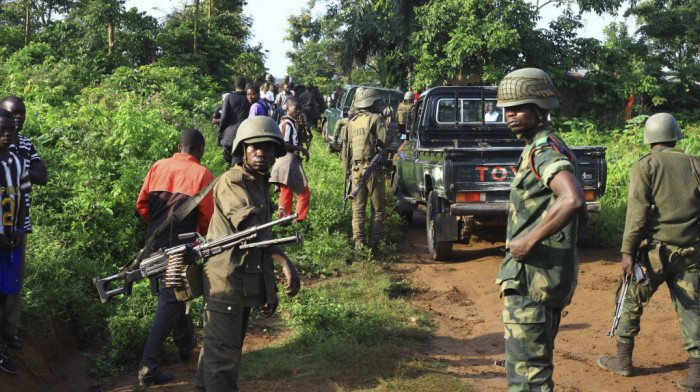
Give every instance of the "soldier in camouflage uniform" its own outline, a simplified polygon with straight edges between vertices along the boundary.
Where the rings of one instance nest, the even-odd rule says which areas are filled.
[[[285,293],[290,296],[296,295],[300,286],[299,277],[291,261],[277,246],[241,250],[237,248],[228,249],[208,259],[203,268],[203,306],[204,312],[203,345],[198,364],[195,391],[220,392],[238,392],[237,381],[242,355],[241,351],[251,308],[260,306],[260,312],[267,317],[275,312],[278,303],[274,272],[273,259],[280,264],[286,279]],[[214,211],[208,231],[208,240],[215,240],[245,229],[271,221],[272,207],[269,191],[269,170],[276,158],[286,154],[284,142],[278,125],[268,116],[258,116],[247,119],[240,125],[232,147],[232,155],[243,159],[223,175],[214,188]],[[257,242],[271,239],[269,229],[257,233]]]
[[[555,133],[548,120],[548,112],[559,103],[550,77],[541,69],[527,68],[511,72],[500,82],[498,90],[498,107],[505,107],[506,119],[512,132],[527,142],[520,158],[517,172],[511,186],[506,246],[508,251],[501,265],[496,282],[504,299],[502,318],[505,326],[506,369],[509,391],[553,391],[553,343],[559,327],[562,309],[570,303],[577,281],[578,264],[576,248],[577,234],[587,220],[585,199],[576,177],[577,165],[564,142]]]
[[[645,238],[650,242],[647,251],[649,263],[646,267],[651,279],[649,286],[642,286],[631,280],[620,320],[616,332],[618,336],[616,356],[599,358],[598,363],[602,368],[624,376],[629,376],[632,371],[632,353],[634,346],[634,338],[639,332],[643,306],[663,282],[667,283],[674,307],[679,317],[681,334],[684,348],[689,354],[688,362],[690,370],[689,376],[678,381],[678,385],[682,390],[693,391],[700,390],[700,314],[699,299],[700,277],[698,267],[700,260],[700,199],[700,160],[673,147],[683,136],[673,116],[665,112],[650,117],[645,125],[644,144],[651,144],[651,152],[641,157],[631,168],[625,229],[621,251],[623,276],[631,274],[634,261],[633,256]]]
[[[408,90],[404,95],[404,100],[398,105],[397,112],[397,121],[400,133],[404,134],[406,131],[411,108],[413,105],[414,93]]]
[[[345,176],[351,176],[353,190],[357,187],[359,181],[364,173],[364,169],[378,152],[378,148],[386,148],[393,142],[393,135],[387,131],[384,118],[378,111],[377,101],[382,99],[375,89],[368,88],[357,92],[355,97],[354,104],[358,111],[348,124],[342,136],[342,146],[341,157]],[[375,169],[366,182],[365,186],[360,190],[352,205],[353,217],[352,221],[353,233],[353,238],[356,248],[364,247],[365,235],[364,227],[367,199],[371,202],[372,213],[370,219],[370,229],[368,242],[369,248],[376,248],[379,242],[383,228],[383,223],[386,217],[385,182],[385,171],[383,165],[377,165]]]

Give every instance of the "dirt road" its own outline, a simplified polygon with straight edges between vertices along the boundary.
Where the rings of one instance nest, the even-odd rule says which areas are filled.
[[[417,215],[414,219],[400,252],[400,260],[396,268],[412,278],[420,293],[411,300],[417,307],[431,311],[438,328],[425,355],[448,365],[446,371],[486,391],[506,389],[505,368],[493,366],[494,360],[504,359],[503,327],[500,318],[502,303],[498,295],[498,288],[494,283],[503,254],[501,250],[505,244],[474,241],[468,245],[456,245],[452,262],[435,262],[430,259],[425,241],[424,218]],[[613,298],[619,272],[618,256],[617,252],[583,249],[579,253],[580,266],[579,281],[572,304],[565,309],[559,334],[555,340],[554,377],[557,391],[677,391],[676,380],[687,374],[687,353],[682,349],[678,320],[671,304],[668,289],[662,286],[645,310],[642,320],[642,331],[637,339],[633,360],[636,370],[631,377],[621,377],[600,369],[596,363],[597,356],[615,354],[615,341],[605,335],[612,323]]]

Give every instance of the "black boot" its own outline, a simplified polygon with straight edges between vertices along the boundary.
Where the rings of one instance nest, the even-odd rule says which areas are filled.
[[[688,360],[689,369],[689,373],[687,377],[678,380],[677,383],[680,389],[687,391],[700,391],[700,358],[694,357],[689,357]]]
[[[623,343],[617,342],[617,355],[613,357],[598,357],[597,364],[604,369],[626,377],[631,375],[632,369],[632,354],[634,346],[634,342],[630,343]]]

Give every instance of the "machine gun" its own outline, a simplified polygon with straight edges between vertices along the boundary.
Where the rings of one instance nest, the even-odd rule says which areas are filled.
[[[380,163],[381,161],[385,159],[389,151],[387,148],[382,149],[378,147],[379,152],[375,155],[369,165],[365,169],[363,174],[358,182],[357,186],[347,198],[352,202],[354,202],[357,195],[364,186],[369,177]]]
[[[345,213],[347,202],[349,198],[352,188],[352,181],[350,177],[351,176],[347,176],[345,180],[345,186],[344,184],[345,193],[343,206],[342,211],[342,213]]]
[[[628,274],[622,279],[624,279],[617,292],[616,297],[614,315],[613,324],[610,331],[606,335],[612,338],[614,336],[620,320],[626,297],[632,276]],[[633,272],[634,278],[638,285],[645,286],[650,283],[648,276],[646,273],[646,268],[636,263],[633,266]],[[644,252],[641,248],[637,253]],[[637,258],[635,257],[635,262]]]
[[[97,288],[102,304],[106,303],[114,296],[120,294],[131,295],[133,283],[147,277],[151,280],[151,291],[153,295],[158,295],[159,288],[158,281],[161,276],[165,275],[165,286],[174,288],[182,286],[187,266],[200,259],[207,258],[234,247],[245,249],[293,242],[304,243],[300,234],[266,241],[250,242],[256,239],[257,233],[270,227],[290,221],[299,216],[295,213],[280,219],[252,227],[242,231],[208,242],[197,233],[189,233],[178,235],[181,240],[197,237],[199,244],[190,243],[160,250],[156,252],[141,262],[138,269],[122,271],[114,275],[103,278],[94,278],[93,282]],[[124,285],[120,287],[109,289],[109,283],[124,279]]]

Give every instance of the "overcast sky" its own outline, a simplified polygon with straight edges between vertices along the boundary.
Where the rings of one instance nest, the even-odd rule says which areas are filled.
[[[291,49],[291,43],[282,39],[286,36],[287,18],[293,14],[298,14],[303,7],[307,4],[309,0],[265,0],[259,1],[249,0],[244,12],[253,18],[252,34],[253,32],[252,43],[260,42],[267,52],[266,67],[277,78],[282,78],[287,72],[287,67],[291,64],[284,54]],[[126,0],[126,8],[135,7],[152,15],[160,20],[175,8],[182,7],[184,0]],[[584,27],[578,34],[584,37],[594,37],[602,40],[603,36],[602,31],[604,26],[615,20],[620,21],[625,19],[621,16],[614,17],[610,16],[599,17],[594,14],[584,14]],[[543,19],[539,22],[540,27],[546,27],[551,20],[559,15],[558,11],[552,4],[544,8],[542,13]],[[534,3],[536,0],[527,0]],[[322,0],[317,3],[324,3]]]

